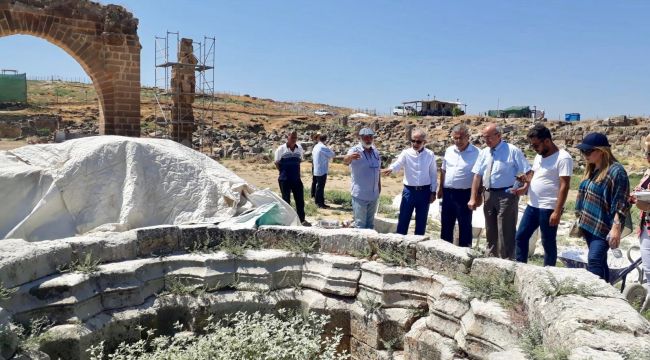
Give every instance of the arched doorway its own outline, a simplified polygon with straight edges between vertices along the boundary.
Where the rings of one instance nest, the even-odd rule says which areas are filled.
[[[0,37],[19,34],[37,36],[61,48],[78,62],[92,80],[98,96],[100,112],[99,123],[100,134],[111,135],[140,136],[140,55],[141,47],[137,33],[138,20],[121,6],[113,5],[102,5],[85,0],[78,1],[56,0],[44,2],[37,2],[26,0],[16,0],[12,1],[0,0]]]

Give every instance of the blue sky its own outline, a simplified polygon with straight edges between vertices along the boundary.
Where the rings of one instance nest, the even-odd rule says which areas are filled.
[[[183,36],[198,39],[206,35],[216,37],[216,89],[282,100],[304,100],[357,108],[374,108],[383,113],[402,101],[430,97],[467,102],[469,114],[516,105],[537,105],[553,120],[567,112],[581,112],[583,117],[600,118],[621,114],[650,115],[650,28],[647,24],[650,13],[650,0],[607,1],[601,0],[503,0],[403,1],[391,0],[357,1],[344,0],[310,1],[299,0],[281,1],[117,0],[112,3],[124,5],[140,19],[139,33],[142,46],[142,83],[148,85],[154,82],[154,35],[179,30]],[[0,68],[15,68],[33,75],[84,76],[83,70],[63,51],[40,39],[23,36],[0,37]]]

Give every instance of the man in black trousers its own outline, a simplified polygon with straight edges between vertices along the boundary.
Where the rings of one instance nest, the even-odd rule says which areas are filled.
[[[297,143],[297,132],[293,130],[288,132],[286,143],[279,146],[275,152],[275,165],[279,172],[278,180],[283,200],[290,204],[290,199],[291,193],[293,193],[296,211],[300,221],[303,226],[312,226],[305,218],[303,186],[300,175],[300,164],[303,159],[304,152],[301,146]]]

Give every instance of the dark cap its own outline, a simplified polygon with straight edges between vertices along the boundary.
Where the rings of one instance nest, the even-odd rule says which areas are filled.
[[[596,132],[595,133],[591,133],[587,135],[583,138],[582,143],[575,146],[580,150],[590,150],[596,147],[609,147],[611,146],[605,134],[600,133]]]

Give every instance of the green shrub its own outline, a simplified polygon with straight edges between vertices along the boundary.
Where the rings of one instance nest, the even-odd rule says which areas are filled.
[[[88,252],[82,260],[74,260],[71,262],[62,266],[57,267],[57,270],[62,273],[71,272],[80,272],[86,274],[91,274],[97,272],[99,269],[100,260],[92,258],[92,252]]]
[[[556,297],[568,295],[577,295],[587,297],[596,295],[603,288],[597,284],[590,284],[580,283],[576,277],[566,277],[560,280],[559,280],[549,271],[547,271],[546,275],[548,282],[543,284],[542,285],[542,290],[547,297]]]
[[[252,314],[238,312],[216,323],[210,317],[202,335],[198,336],[173,337],[163,336],[153,338],[153,331],[149,331],[147,338],[132,344],[121,343],[113,353],[109,355],[104,353],[104,343],[90,347],[89,351],[91,360],[98,360],[106,358],[117,359],[144,360],[164,359],[173,360],[196,360],[203,359],[222,360],[239,359],[246,360],[261,359],[296,360],[300,359],[335,360],[349,359],[349,354],[336,354],[336,348],[342,337],[341,329],[336,329],[332,336],[322,337],[325,332],[325,327],[329,320],[328,316],[311,313],[303,315],[280,309],[277,314],[269,314],[263,315],[257,312]],[[183,326],[176,326],[177,331]]]
[[[488,274],[473,274],[460,277],[461,283],[468,288],[471,297],[485,301],[490,300],[495,301],[507,308],[512,309],[522,301],[514,285],[514,282],[492,273]]]
[[[541,327],[535,323],[530,325],[522,332],[520,340],[520,347],[529,360],[564,360],[568,359],[569,352],[565,349],[551,349],[543,345],[543,335]]]

